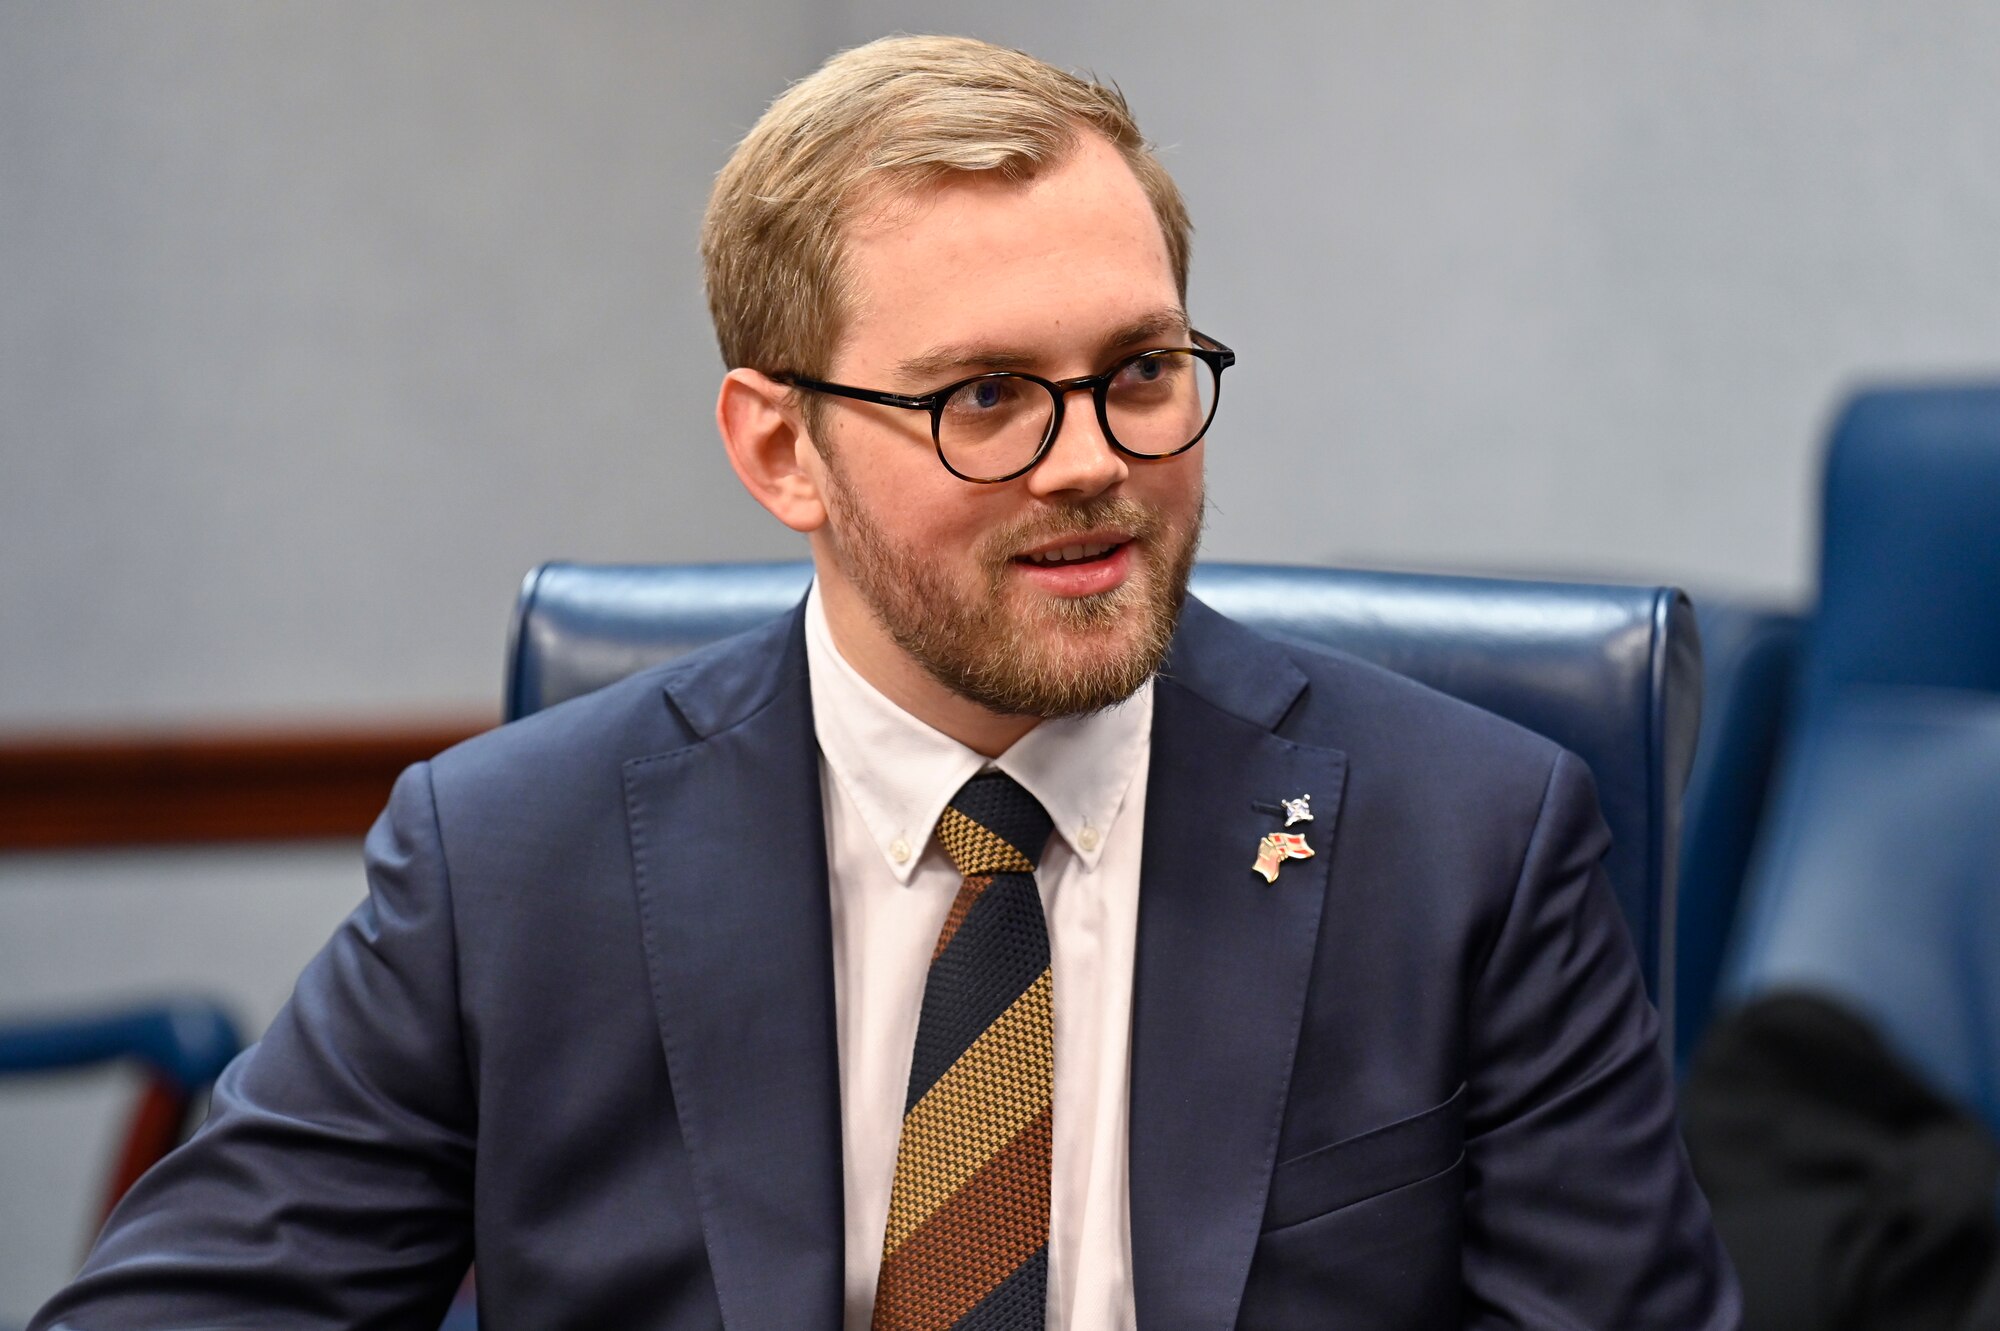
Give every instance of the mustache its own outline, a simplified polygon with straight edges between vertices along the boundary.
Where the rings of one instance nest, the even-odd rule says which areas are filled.
[[[996,563],[1008,561],[1019,550],[1073,536],[1085,535],[1108,527],[1122,531],[1137,539],[1156,539],[1165,528],[1165,522],[1155,510],[1128,497],[1101,496],[1025,518],[1011,526],[990,534],[982,543],[986,557]]]

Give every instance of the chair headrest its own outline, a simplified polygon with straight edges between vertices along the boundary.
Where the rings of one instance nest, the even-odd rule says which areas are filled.
[[[1908,685],[2000,691],[2000,483],[2000,383],[1953,387],[1930,386],[1864,391],[1850,402],[1833,431],[1825,480],[1820,598],[1803,682],[1806,706],[1814,707],[1825,692],[1851,685]]]

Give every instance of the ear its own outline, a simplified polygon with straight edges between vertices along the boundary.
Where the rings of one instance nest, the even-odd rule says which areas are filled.
[[[820,485],[820,460],[791,399],[791,390],[758,371],[740,368],[729,371],[721,385],[716,409],[718,427],[734,472],[752,496],[785,525],[802,533],[814,532],[827,521]]]

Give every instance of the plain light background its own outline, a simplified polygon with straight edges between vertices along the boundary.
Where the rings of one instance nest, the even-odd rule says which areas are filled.
[[[1809,598],[1818,448],[1841,393],[1859,381],[2000,369],[2000,117],[1993,106],[2000,10],[1983,4],[1753,3],[1105,4],[764,0],[734,6],[593,2],[0,4],[0,730],[374,716],[495,706],[506,610],[522,572],[545,558],[669,560],[793,557],[800,545],[739,493],[713,438],[717,359],[700,294],[694,238],[710,178],[769,98],[836,48],[896,30],[973,32],[1118,81],[1187,194],[1197,225],[1192,306],[1198,324],[1239,349],[1211,447],[1210,557],[1629,578],[1787,601]],[[259,1028],[304,960],[362,890],[355,845],[280,850],[0,857],[0,1013],[171,984],[221,991]],[[0,1323],[20,1320],[73,1267],[124,1089],[111,1073],[0,1094]]]

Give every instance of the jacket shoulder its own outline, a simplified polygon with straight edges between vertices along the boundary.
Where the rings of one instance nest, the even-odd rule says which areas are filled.
[[[511,809],[513,818],[542,820],[579,800],[594,802],[619,791],[625,762],[686,747],[755,712],[784,687],[793,655],[803,658],[796,613],[642,670],[619,681],[473,737],[438,754],[429,764],[441,817],[449,810],[477,811],[484,818]]]
[[[1544,771],[1553,763],[1561,747],[1547,737],[1477,705],[1353,655],[1333,649],[1285,645],[1292,661],[1312,683],[1288,720],[1301,736],[1314,733],[1348,750],[1371,750],[1389,744],[1442,760],[1486,755],[1491,759],[1523,763]]]
[[[1513,767],[1545,777],[1561,750],[1554,741],[1495,713],[1340,649],[1267,635],[1191,600],[1175,655],[1178,680],[1223,709],[1250,717],[1246,700],[1258,699],[1273,730],[1290,741],[1346,751],[1353,760],[1395,757],[1399,763],[1413,759],[1432,767]],[[1284,681],[1274,692],[1271,681]]]

